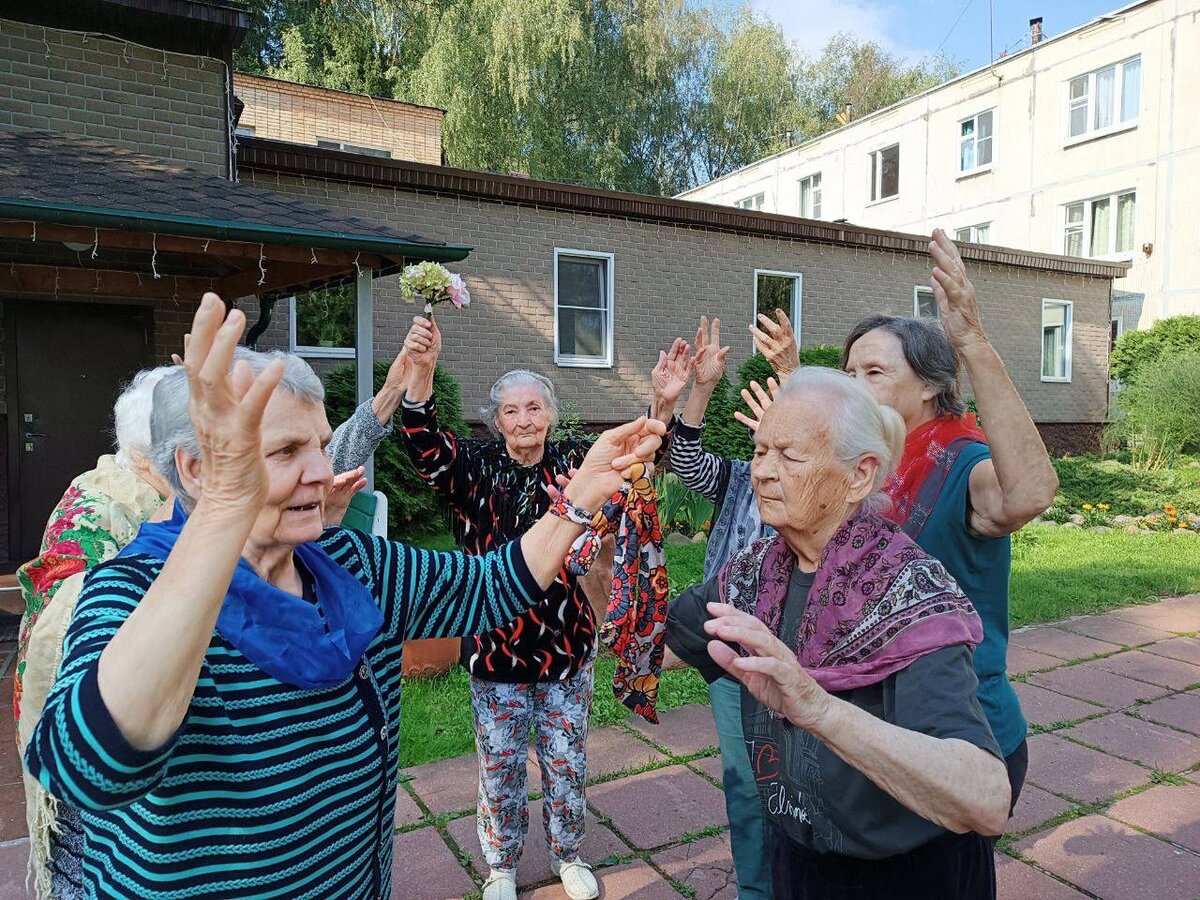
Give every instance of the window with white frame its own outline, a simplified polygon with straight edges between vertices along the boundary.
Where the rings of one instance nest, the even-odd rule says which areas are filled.
[[[890,146],[873,152],[869,155],[870,163],[870,190],[869,195],[872,202],[889,198],[898,195],[899,187],[899,144]]]
[[[1070,79],[1067,85],[1067,140],[1071,141],[1089,136],[1132,127],[1137,123],[1140,107],[1140,56],[1128,59]]]
[[[965,173],[991,168],[993,157],[993,134],[994,110],[989,110],[960,121],[960,172]]]
[[[1133,253],[1136,204],[1136,191],[1125,191],[1068,204],[1064,208],[1064,235],[1063,252],[1067,255],[1086,257],[1100,257],[1129,256]]]
[[[939,315],[934,293],[931,287],[918,285],[914,287],[913,304],[913,318],[938,319]]]
[[[391,158],[392,154],[391,150],[374,148],[351,144],[331,139],[324,139],[318,138],[316,144],[318,148],[338,150],[363,155],[385,158]]]
[[[1072,319],[1073,305],[1071,301],[1044,299],[1042,306],[1042,347],[1041,380],[1045,382],[1069,382],[1071,378],[1072,332]]]
[[[611,367],[613,358],[614,254],[610,253],[554,248],[555,358],[556,365],[583,367]]]
[[[755,269],[754,274],[754,324],[758,323],[758,315],[763,314],[773,321],[776,320],[775,310],[782,309],[791,321],[797,344],[799,346],[802,284],[802,273]]]
[[[239,136],[253,136],[257,133],[255,127],[251,125],[238,125],[235,130],[235,134]]]
[[[354,283],[311,291],[289,298],[289,343],[291,352],[310,358],[354,358],[356,342],[356,305]]]
[[[734,204],[738,208],[750,210],[762,210],[765,202],[765,193],[761,192],[736,201]]]
[[[965,242],[983,244],[989,243],[991,222],[962,227],[955,230],[955,240],[959,242]]]
[[[805,218],[820,219],[822,206],[822,175],[818,172],[800,180],[800,215]]]

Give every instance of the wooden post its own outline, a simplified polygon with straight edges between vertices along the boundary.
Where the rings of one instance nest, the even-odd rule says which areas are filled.
[[[373,371],[374,367],[373,350],[373,270],[369,267],[359,267],[357,271],[356,284],[356,366],[357,406],[373,398]],[[365,463],[366,490],[374,491],[373,455]]]

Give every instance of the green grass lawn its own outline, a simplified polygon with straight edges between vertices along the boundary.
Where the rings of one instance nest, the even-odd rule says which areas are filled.
[[[1118,530],[1098,532],[1033,524],[1025,529],[1015,545],[1011,594],[1011,620],[1014,627],[1154,600],[1160,596],[1200,591],[1200,539],[1193,535],[1166,533],[1131,534]],[[409,766],[472,752],[474,744],[467,675],[460,667],[444,677],[412,680],[405,683],[402,707],[401,766]],[[596,665],[596,685],[591,723],[596,727],[622,721],[629,713],[612,695],[611,684],[615,660],[603,654]],[[658,707],[664,709],[707,700],[707,688],[694,670],[664,672]],[[704,544],[667,547],[672,596],[702,579]],[[421,543],[448,550],[446,539],[434,537]]]

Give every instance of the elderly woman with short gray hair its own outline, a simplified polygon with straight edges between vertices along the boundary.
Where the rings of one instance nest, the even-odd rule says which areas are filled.
[[[1009,788],[1000,752],[976,696],[970,651],[982,639],[979,617],[945,568],[879,513],[889,504],[879,490],[903,447],[904,423],[895,411],[878,405],[861,383],[836,370],[804,367],[796,369],[758,423],[750,476],[763,521],[777,532],[742,549],[709,580],[684,592],[672,605],[667,630],[668,664],[692,664],[710,683],[727,673],[742,683],[741,724],[766,824],[766,849],[775,900],[913,900],[936,897],[987,900],[995,896],[994,854],[985,836],[999,834],[1008,816]]]
[[[462,641],[461,662],[469,672],[479,765],[478,837],[491,870],[483,891],[484,900],[516,900],[516,871],[528,830],[527,749],[532,725],[542,775],[544,824],[552,865],[572,900],[596,897],[599,885],[579,855],[585,820],[586,740],[593,685],[597,622],[580,580],[563,570],[538,603],[511,624]],[[441,347],[441,332],[434,321],[417,316],[404,344],[414,369],[402,406],[402,425],[410,457],[420,476],[448,501],[454,517],[455,536],[466,553],[483,553],[526,532],[551,505],[550,489],[584,458],[587,442],[549,439],[558,416],[557,398],[550,380],[527,370],[510,371],[495,382],[481,416],[496,438],[483,441],[458,437],[439,424],[432,391],[434,370]]]
[[[170,520],[145,526],[119,557],[91,571],[67,634],[61,671],[26,751],[27,768],[50,793],[82,810],[84,894],[91,897],[385,898],[392,890],[393,827],[398,770],[402,652],[406,639],[487,632],[518,616],[541,598],[582,529],[575,508],[595,511],[620,487],[630,466],[650,459],[664,429],[643,419],[600,436],[565,489],[565,499],[517,540],[478,556],[420,550],[357,531],[323,528],[323,509],[333,482],[320,380],[297,356],[234,352],[246,317],[207,293],[195,315],[182,369],[164,377],[155,390],[151,449],[178,497]]]

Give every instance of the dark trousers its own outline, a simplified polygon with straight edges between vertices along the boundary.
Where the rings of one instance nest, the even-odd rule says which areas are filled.
[[[1026,778],[1028,767],[1028,746],[1027,741],[1023,740],[1016,750],[1005,759],[1011,791],[1010,817],[1015,808]]]

